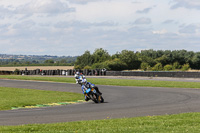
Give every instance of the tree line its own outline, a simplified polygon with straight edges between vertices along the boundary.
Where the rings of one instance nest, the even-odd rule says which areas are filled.
[[[123,50],[120,52],[116,52],[116,54],[110,55],[107,50],[106,50],[102,48],[98,48],[92,53],[91,54],[89,50],[85,51],[83,55],[77,57],[77,59],[75,63],[75,69],[101,69],[105,68],[108,70],[120,71],[123,70],[133,70],[140,69],[146,71],[162,71],[181,70],[185,71],[186,70],[193,69],[197,70],[200,69],[200,52],[196,52],[184,50],[155,50],[151,49],[147,50],[141,50],[140,52],[136,52],[129,50]]]
[[[5,60],[1,59],[0,62],[0,66],[2,67],[6,67],[21,66],[73,66],[75,62],[77,57],[70,57],[66,58],[61,58],[41,60],[33,59],[35,60],[27,59],[20,59],[22,60],[14,59],[3,59]]]

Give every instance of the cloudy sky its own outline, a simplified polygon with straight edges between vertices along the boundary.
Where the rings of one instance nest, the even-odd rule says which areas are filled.
[[[15,54],[38,55],[45,55],[72,56],[81,55],[88,49],[92,54],[96,48],[102,48],[106,50],[111,54],[125,50],[139,51],[147,49],[162,50],[177,50],[186,49],[184,50],[199,52],[200,48],[200,0],[0,0],[0,54]]]

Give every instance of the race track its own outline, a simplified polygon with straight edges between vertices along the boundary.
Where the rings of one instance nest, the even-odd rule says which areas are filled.
[[[130,87],[108,86],[98,85],[101,91],[106,102],[101,104],[96,104],[92,102],[88,102],[77,104],[49,107],[38,108],[0,111],[0,125],[19,125],[23,124],[44,123],[69,122],[72,121],[90,120],[131,117],[142,116],[160,115],[169,114],[174,114],[188,112],[200,112],[200,89],[174,88],[164,88],[142,87]],[[31,89],[50,90],[59,91],[76,92],[81,93],[81,89],[79,85],[74,84],[60,83],[43,82],[29,81],[7,80],[0,79],[0,86],[7,87],[26,88]]]

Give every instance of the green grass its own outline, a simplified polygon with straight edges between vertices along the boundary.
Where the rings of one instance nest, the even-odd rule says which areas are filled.
[[[172,81],[163,81],[147,80],[143,80],[125,79],[119,79],[95,78],[87,78],[88,81],[94,84],[99,85],[106,85],[123,86],[128,86],[153,87],[162,87],[179,88],[200,88],[200,82],[190,82]],[[73,77],[51,77],[33,76],[27,76],[9,75],[0,75],[0,78],[10,79],[27,80],[47,81],[58,82],[71,83],[75,83],[75,81]]]
[[[41,81],[45,81],[60,82],[73,83],[75,82],[74,78],[69,78],[59,77],[55,77],[41,76],[28,76],[14,75],[0,75],[0,78],[3,79],[10,79],[25,80],[32,80]]]
[[[66,123],[46,124],[32,124],[28,125],[12,126],[0,126],[0,132],[24,132],[45,133],[98,133],[144,133],[148,132],[150,133],[154,132],[159,133],[187,133],[185,132],[192,133],[199,133],[200,131],[200,113],[186,113],[182,114],[175,115],[153,116],[142,117],[132,118],[115,119],[95,120],[88,121],[70,122]]]
[[[8,110],[12,108],[10,107],[19,107],[30,106],[38,104],[44,104],[58,102],[67,102],[81,100],[84,98],[82,94],[67,92],[49,91],[38,90],[30,89],[13,88],[5,87],[0,87],[0,110]]]
[[[164,81],[148,80],[141,80],[125,79],[96,79],[92,78],[87,80],[89,81],[96,84],[110,85],[119,86],[131,86],[148,87],[162,87],[179,88],[200,88],[200,82],[188,82],[172,81]]]

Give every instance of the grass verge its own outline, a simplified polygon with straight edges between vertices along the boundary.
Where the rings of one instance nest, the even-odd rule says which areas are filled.
[[[30,106],[38,104],[45,104],[57,102],[68,102],[80,100],[83,100],[84,98],[82,94],[67,92],[49,91],[40,90],[28,89],[15,88],[5,87],[0,87],[0,110],[8,110],[12,108],[13,107],[21,107]],[[83,99],[80,99],[81,98]]]
[[[152,116],[142,117],[132,118],[114,119],[96,120],[88,121],[70,122],[66,123],[46,124],[32,124],[28,125],[12,126],[0,126],[0,132],[24,132],[45,133],[66,133],[64,132],[71,133],[124,133],[135,133],[139,132],[140,133],[146,132],[153,133],[151,132],[166,133],[183,133],[185,132],[196,133],[200,132],[200,113],[185,113],[176,115]]]
[[[99,85],[106,85],[123,86],[132,86],[149,87],[162,87],[179,88],[200,88],[200,82],[191,82],[173,81],[163,81],[147,80],[143,80],[125,79],[114,79],[92,78],[87,78],[88,81],[94,84]],[[30,80],[45,81],[60,82],[71,83],[75,83],[75,81],[73,77],[51,77],[33,76],[27,76],[9,75],[0,75],[0,78],[9,79],[26,80]]]

